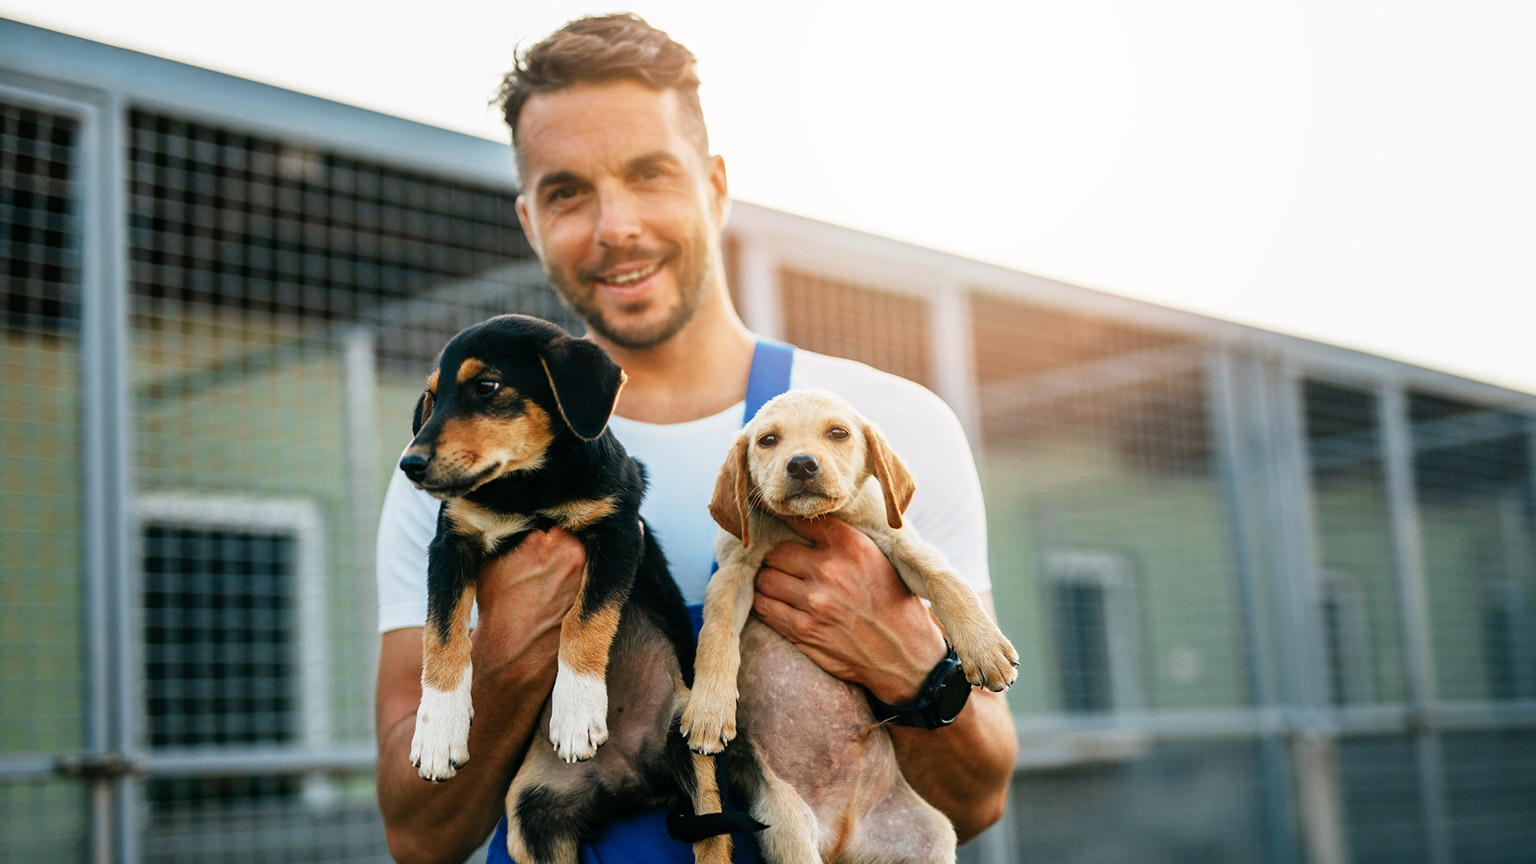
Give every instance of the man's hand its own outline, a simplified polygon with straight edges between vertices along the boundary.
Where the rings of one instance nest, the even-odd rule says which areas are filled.
[[[399,861],[461,861],[483,842],[503,813],[505,792],[518,766],[555,676],[560,621],[576,600],[586,556],[578,540],[559,529],[531,534],[514,553],[485,564],[478,579],[479,621],[472,635],[473,701],[477,711],[470,732],[470,761],[446,784],[422,782],[407,757],[420,695],[422,628],[389,631],[382,636],[376,703],[379,754],[377,788],[391,854]]]
[[[942,633],[925,605],[909,591],[883,553],[867,535],[834,517],[812,520],[785,520],[795,532],[815,543],[814,549],[790,542],[781,544],[769,553],[758,576],[754,610],[758,617],[794,644],[830,675],[865,686],[874,696],[889,704],[906,704],[913,699],[932,668],[946,655]]]
[[[879,548],[865,534],[834,517],[812,521],[785,520],[796,532],[815,543],[814,549],[785,542],[768,555],[758,576],[754,612],[831,675],[865,686],[874,696],[890,704],[910,704],[930,671],[946,653],[941,632],[925,605],[909,591]],[[954,724],[934,732],[893,726],[890,730],[900,768],[914,789],[951,819],[962,843],[1002,818],[1017,746],[1012,720],[1002,694],[976,689]],[[991,615],[990,595],[982,595],[983,605]]]

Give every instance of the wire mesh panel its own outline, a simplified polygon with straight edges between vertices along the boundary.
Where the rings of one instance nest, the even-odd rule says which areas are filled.
[[[1025,729],[1049,729],[1057,744],[1049,766],[1016,776],[1011,803],[1019,860],[1269,861],[1268,822],[1280,816],[1264,806],[1272,781],[1255,740],[1175,742],[1136,732],[1137,718],[1153,712],[1236,712],[1251,707],[1250,669],[1226,509],[1216,458],[1204,350],[1180,337],[1004,299],[976,295],[971,303],[995,600],[1004,626],[1020,650],[1022,675],[1009,697]],[[1093,730],[1111,722],[1120,732],[1109,749],[1095,743]],[[1025,753],[1048,746],[1025,731]]]
[[[1424,792],[1419,768],[1417,742],[1409,735],[1385,735],[1343,739],[1339,746],[1339,757],[1350,860],[1356,864],[1417,864],[1428,861],[1422,804]]]
[[[1532,426],[1530,418],[1458,400],[1414,392],[1407,401],[1414,453],[1414,472],[1424,566],[1434,642],[1434,663],[1438,695],[1447,700],[1526,700],[1536,698],[1536,510],[1533,505]]]
[[[456,330],[487,315],[516,310],[560,315],[517,229],[511,193],[155,113],[134,111],[129,122],[132,402],[142,581],[139,592],[145,702],[141,727],[151,750],[197,767],[182,774],[158,770],[145,786],[144,852],[148,860],[378,860],[386,855],[370,778],[362,773],[247,772],[219,767],[222,754],[274,748],[321,754],[340,744],[370,753],[375,627],[370,561],[377,508],[396,453],[408,439],[411,407],[434,355]]]
[[[1232,708],[1249,704],[1248,670],[1228,546],[1226,514],[1214,462],[1202,357],[1200,349],[1168,336],[1001,299],[978,297],[972,303],[984,449],[982,473],[988,503],[995,595],[1004,625],[1037,675],[1023,676],[1010,693],[1016,713],[1063,711],[1086,715],[1169,709]]]
[[[1536,857],[1536,769],[1536,732],[1527,729],[1496,732],[1462,733],[1444,736],[1444,752],[1447,794],[1455,858],[1458,864],[1523,864]]]
[[[785,340],[806,350],[853,359],[930,387],[930,349],[927,332],[928,304],[923,300],[901,296],[845,281],[833,279],[793,269],[784,269],[780,275]]]
[[[1265,839],[1272,814],[1265,810],[1258,747],[1248,742],[1183,742],[1144,747],[1134,758],[1032,775],[1016,783],[1008,810],[1019,845],[1018,861],[1068,861],[1080,864],[1110,864],[1114,862],[1176,862],[1186,864],[1268,861]]]
[[[80,322],[81,191],[78,179],[79,121],[67,116],[0,100],[0,320],[0,567],[0,758],[83,750],[86,745],[81,614],[83,606],[81,424],[79,379],[81,367]],[[84,788],[72,781],[0,782],[0,857],[9,860],[75,860],[82,856],[86,814]]]
[[[1319,554],[1318,617],[1327,665],[1327,697],[1333,706],[1403,702],[1408,698],[1408,678],[1403,649],[1405,635],[1401,622],[1402,609],[1385,484],[1378,398],[1373,391],[1313,380],[1303,384],[1308,461],[1310,467],[1314,528]]]

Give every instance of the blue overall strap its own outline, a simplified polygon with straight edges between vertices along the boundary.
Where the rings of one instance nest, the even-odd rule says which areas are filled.
[[[756,344],[748,385],[742,426],[746,425],[769,400],[789,390],[793,359],[793,347],[781,343],[761,340]]]
[[[580,864],[694,864],[691,846],[671,839],[667,834],[664,809],[653,809],[610,822],[599,830],[599,835],[579,849]],[[794,348],[782,343],[759,340],[755,347],[745,403],[743,426],[752,419],[766,402],[789,390]],[[487,850],[486,864],[512,864],[507,850],[507,820],[503,817],[496,829]],[[761,861],[751,835],[735,835],[737,864],[757,864]],[[702,606],[689,606],[696,640],[702,620]]]

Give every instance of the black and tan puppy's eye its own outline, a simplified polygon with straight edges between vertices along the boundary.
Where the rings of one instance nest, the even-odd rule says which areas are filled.
[[[476,382],[475,391],[477,395],[486,396],[490,395],[498,391],[501,387],[501,383],[492,379],[482,379]]]
[[[775,446],[778,440],[777,436],[773,434],[767,434],[757,438],[757,444],[762,447],[769,448]]]
[[[831,439],[839,441],[848,439],[850,434],[846,429],[839,427],[834,427],[828,431],[828,435]]]

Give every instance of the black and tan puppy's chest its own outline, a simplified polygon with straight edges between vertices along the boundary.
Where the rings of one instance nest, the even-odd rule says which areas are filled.
[[[423,634],[422,697],[409,757],[424,779],[448,781],[467,760],[472,705],[469,624],[482,564],[517,549],[531,532],[563,527],[581,544],[586,556],[576,603],[562,619],[555,681],[542,720],[550,746],[542,746],[536,734],[507,795],[509,853],[523,864],[576,861],[576,846],[590,828],[589,810],[599,801],[648,804],[681,797],[693,813],[719,810],[712,764],[688,752],[673,723],[686,701],[694,655],[688,614],[658,545],[638,515],[646,484],[642,468],[605,428],[625,377],[599,347],[538,319],[514,315],[494,318],[461,332],[446,346],[416,408],[411,442],[399,465],[415,485],[443,502],[428,558],[428,612]],[[621,718],[622,741],[609,745],[609,658],[619,635],[625,645],[648,654],[624,658],[624,704],[645,693],[650,709]],[[723,864],[729,858],[729,839],[713,836],[695,844],[696,856]]]

